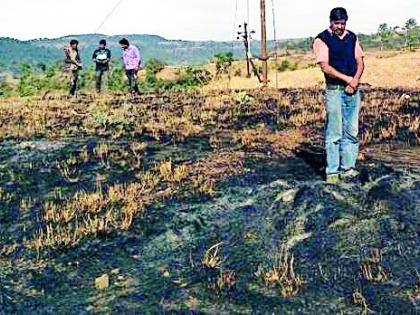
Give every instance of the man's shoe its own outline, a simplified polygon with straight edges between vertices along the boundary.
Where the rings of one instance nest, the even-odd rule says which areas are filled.
[[[358,177],[360,174],[360,172],[355,169],[348,169],[350,170],[343,171],[340,175],[340,179],[344,180],[345,179],[350,179]]]
[[[340,178],[339,174],[330,174],[328,175],[327,175],[326,179],[326,183],[329,184],[336,184],[340,179]]]

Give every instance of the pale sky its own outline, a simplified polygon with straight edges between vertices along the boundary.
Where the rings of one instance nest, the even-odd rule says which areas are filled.
[[[122,34],[150,34],[159,35],[169,39],[198,40],[232,40],[235,26],[247,20],[247,0],[122,0],[121,4],[98,32],[109,35]],[[385,22],[391,25],[403,25],[407,19],[413,17],[420,23],[420,0],[271,0],[267,0],[267,8],[269,39],[273,38],[272,8],[271,3],[274,1],[275,7],[277,38],[293,38],[314,36],[327,27],[329,11],[334,7],[341,6],[347,8],[350,17],[348,28],[354,31],[368,34],[376,31],[379,24]],[[43,37],[53,38],[68,35],[94,33],[119,0],[0,0],[0,37],[11,37],[19,39],[31,39]],[[250,0],[250,20],[251,28],[257,31],[256,37],[259,37],[260,24],[259,19],[259,0]],[[238,6],[235,24],[235,6],[237,2]]]

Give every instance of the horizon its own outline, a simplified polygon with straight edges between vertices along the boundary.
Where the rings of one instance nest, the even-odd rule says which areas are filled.
[[[134,0],[94,0],[90,1],[74,0],[74,6],[82,8],[75,16],[68,10],[64,1],[43,0],[42,3],[34,3],[27,0],[17,0],[2,4],[0,32],[0,36],[25,41],[40,39],[56,39],[64,37],[99,34],[110,37],[121,35],[146,35],[157,36],[174,41],[204,41],[231,42],[235,39],[239,24],[249,20],[250,28],[256,30],[255,39],[260,38],[259,1],[250,0],[249,16],[245,0],[202,0],[199,7],[194,0],[179,0],[175,2],[168,0],[157,0],[152,3],[139,3]],[[325,0],[321,4],[303,0],[296,0],[290,3],[283,0],[267,1],[267,16],[268,40],[274,40],[274,24],[277,34],[277,40],[296,39],[313,37],[328,26],[328,15],[331,8],[338,6],[346,7],[350,16],[348,28],[354,32],[368,35],[376,32],[378,27],[382,23],[401,26],[410,18],[420,19],[420,0],[401,0],[397,7],[379,0],[366,1],[360,0]],[[273,7],[270,3],[274,3],[275,23],[273,21]]]
[[[126,34],[112,34],[112,35],[101,33],[81,33],[79,34],[72,34],[64,35],[56,37],[40,37],[25,39],[21,39],[8,36],[0,36],[0,39],[6,39],[17,40],[23,42],[27,42],[41,40],[54,40],[74,37],[85,36],[96,36],[113,37],[120,36],[124,37],[135,36],[142,36],[159,37],[167,41],[175,41],[198,42],[208,42],[212,41],[217,42],[232,42],[232,40],[216,40],[212,39],[202,40],[196,40],[176,38],[173,39],[164,37],[164,36],[157,34],[138,33]],[[311,37],[310,35],[305,37],[283,38],[277,38],[277,41],[299,40]],[[363,33],[359,32],[356,34],[369,35],[373,35],[377,32],[367,33]],[[271,42],[275,40],[268,37],[267,41]],[[261,39],[253,39],[254,42],[258,42]],[[241,43],[241,41],[236,39],[233,41]]]

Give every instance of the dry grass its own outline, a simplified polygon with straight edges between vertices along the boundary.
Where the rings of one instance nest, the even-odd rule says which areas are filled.
[[[231,290],[235,287],[236,283],[237,277],[234,271],[219,269],[219,274],[217,278],[215,288],[217,293],[220,294],[225,291]]]
[[[365,297],[357,290],[352,294],[353,303],[356,305],[362,308],[361,314],[364,315],[372,314],[375,312],[372,312],[369,308],[369,306]]]
[[[273,267],[268,270],[258,270],[255,276],[262,278],[266,286],[271,288],[275,288],[279,289],[279,293],[284,297],[291,297],[295,296],[300,292],[303,282],[300,276],[296,274],[294,268],[295,260],[294,256],[290,254],[287,248],[284,245],[276,258],[276,262]]]
[[[223,263],[224,259],[220,251],[221,246],[223,243],[223,241],[212,246],[207,250],[206,251],[202,259],[202,264],[206,267],[212,269],[216,268],[220,268],[221,264]]]
[[[415,303],[419,301],[420,299],[420,278],[417,282],[416,288],[407,294],[408,298]]]
[[[256,151],[273,152],[273,153],[285,156],[290,155],[295,151],[304,140],[301,132],[295,129],[274,132],[266,129],[264,125],[257,129],[246,129],[241,131],[234,135],[234,139],[242,144],[246,150]]]
[[[364,278],[368,281],[381,283],[382,282],[386,282],[389,278],[389,273],[381,266],[382,260],[382,255],[381,250],[377,249],[372,249],[368,257],[362,262],[361,267],[362,274]]]
[[[217,183],[244,172],[244,161],[247,154],[254,152],[268,152],[281,156],[290,156],[306,143],[321,144],[325,115],[322,90],[313,88],[304,90],[258,91],[241,91],[237,93],[214,91],[207,94],[166,93],[155,95],[146,95],[130,101],[124,97],[112,97],[102,96],[95,99],[90,95],[69,101],[66,97],[19,99],[0,99],[0,139],[25,139],[38,136],[48,139],[93,136],[104,139],[123,139],[131,143],[123,150],[101,141],[92,152],[86,149],[78,155],[70,156],[53,164],[57,174],[68,182],[73,183],[83,180],[83,163],[96,162],[106,171],[117,165],[131,170],[136,176],[137,182],[121,185],[102,186],[105,181],[101,173],[97,177],[97,190],[89,193],[81,191],[69,200],[58,199],[45,204],[41,220],[44,224],[36,238],[28,243],[29,247],[39,250],[45,247],[74,246],[83,238],[130,228],[134,218],[142,214],[148,205],[178,193],[192,192],[210,196],[215,195]],[[363,145],[378,141],[389,141],[402,136],[408,142],[418,143],[420,139],[420,120],[415,103],[419,97],[417,92],[378,89],[366,91],[363,110],[361,115],[362,127],[361,137]],[[152,136],[158,141],[183,141],[191,136],[199,136],[210,141],[213,152],[206,158],[193,163],[175,164],[169,160],[162,161],[148,171],[141,170],[143,154],[148,145],[138,140],[141,135]],[[0,190],[0,199],[10,198]]]
[[[115,98],[100,97],[94,101],[89,96],[75,100],[59,98],[46,101],[41,99],[0,99],[0,114],[3,118],[0,124],[0,140],[26,138],[37,136],[48,138],[95,136],[115,139],[122,138],[134,138],[146,134],[158,140],[170,138],[174,141],[182,141],[191,136],[209,136],[212,147],[221,148],[228,141],[239,141],[248,149],[258,150],[266,148],[283,154],[289,152],[300,144],[300,132],[305,140],[319,139],[323,126],[325,112],[322,89],[312,89],[303,90],[283,90],[279,93],[274,90],[269,90],[262,93],[257,91],[228,94],[217,91],[201,94],[166,93],[153,96],[144,96],[129,104],[125,98]],[[415,114],[416,108],[410,104],[416,102],[416,92],[404,91],[396,89],[386,90],[378,89],[364,92],[365,97],[361,120],[364,125],[361,137],[363,145],[375,141],[391,140],[404,128],[419,141],[420,117]],[[260,125],[267,120],[288,129],[275,132]],[[97,154],[105,167],[109,159],[107,148],[99,148]],[[132,151],[139,157],[144,148],[133,146]],[[255,121],[250,128],[246,125],[248,120]],[[139,167],[141,162],[138,157],[134,163]],[[288,143],[284,143],[283,134],[287,138]],[[92,102],[87,108],[85,102]],[[84,114],[75,115],[75,112]]]
[[[95,236],[101,233],[108,233],[117,229],[121,229],[125,230],[130,227],[135,217],[142,213],[145,207],[151,203],[154,190],[157,184],[157,178],[149,174],[145,173],[141,182],[125,185],[116,184],[110,187],[106,193],[100,190],[91,193],[81,192],[77,193],[72,199],[60,204],[48,202],[44,205],[43,214],[43,221],[45,224],[45,228],[40,228],[35,238],[27,243],[28,247],[34,249],[39,253],[44,247],[70,247],[76,245],[84,238],[90,236]]]
[[[41,221],[44,227],[39,228],[34,238],[27,241],[26,246],[37,251],[38,256],[43,248],[71,247],[76,245],[86,237],[94,237],[100,234],[107,234],[120,230],[126,230],[131,227],[135,218],[143,214],[145,208],[154,202],[167,198],[183,190],[191,193],[191,187],[201,193],[214,193],[213,188],[217,183],[233,175],[237,175],[243,172],[243,156],[235,153],[221,152],[212,155],[191,165],[183,164],[175,166],[171,161],[164,161],[157,164],[155,168],[150,171],[138,172],[136,176],[137,181],[129,184],[114,184],[105,191],[99,184],[96,191],[90,192],[79,191],[75,196],[70,199],[57,198],[57,202],[49,201],[43,205]],[[110,152],[106,145],[102,145],[98,151],[103,158],[104,152]],[[31,201],[27,200],[20,201],[24,208]],[[211,184],[211,190],[207,186]]]
[[[388,52],[387,54],[376,52],[367,52],[365,57],[366,67],[365,73],[362,79],[362,83],[367,83],[375,87],[382,87],[391,88],[395,87],[416,88],[420,88],[420,49],[415,52]],[[293,71],[288,71],[276,74],[274,61],[271,61],[269,66],[271,70],[269,73],[269,87],[288,88],[307,88],[319,86],[323,86],[324,82],[323,75],[318,67],[312,68],[302,69],[309,64],[315,62],[314,56],[310,55],[306,56],[293,56],[289,58],[292,62],[298,62],[302,64],[300,69]],[[222,89],[230,88],[235,89],[248,89],[259,88],[260,86],[256,77],[251,78],[232,76],[230,81],[226,78],[213,81],[210,85],[204,88],[205,90]],[[242,68],[245,74],[245,63],[240,65],[236,64],[234,68]]]

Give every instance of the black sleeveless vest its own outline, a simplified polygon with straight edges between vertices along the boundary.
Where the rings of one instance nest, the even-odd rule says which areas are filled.
[[[353,33],[349,31],[343,39],[340,39],[339,36],[334,33],[330,33],[330,30],[326,30],[315,37],[320,39],[328,46],[329,50],[329,65],[338,71],[349,76],[354,77],[357,72],[357,65],[355,57],[355,49],[357,40],[357,36]],[[346,85],[346,83],[339,79],[335,79],[325,75],[326,81],[327,84],[338,85]]]

